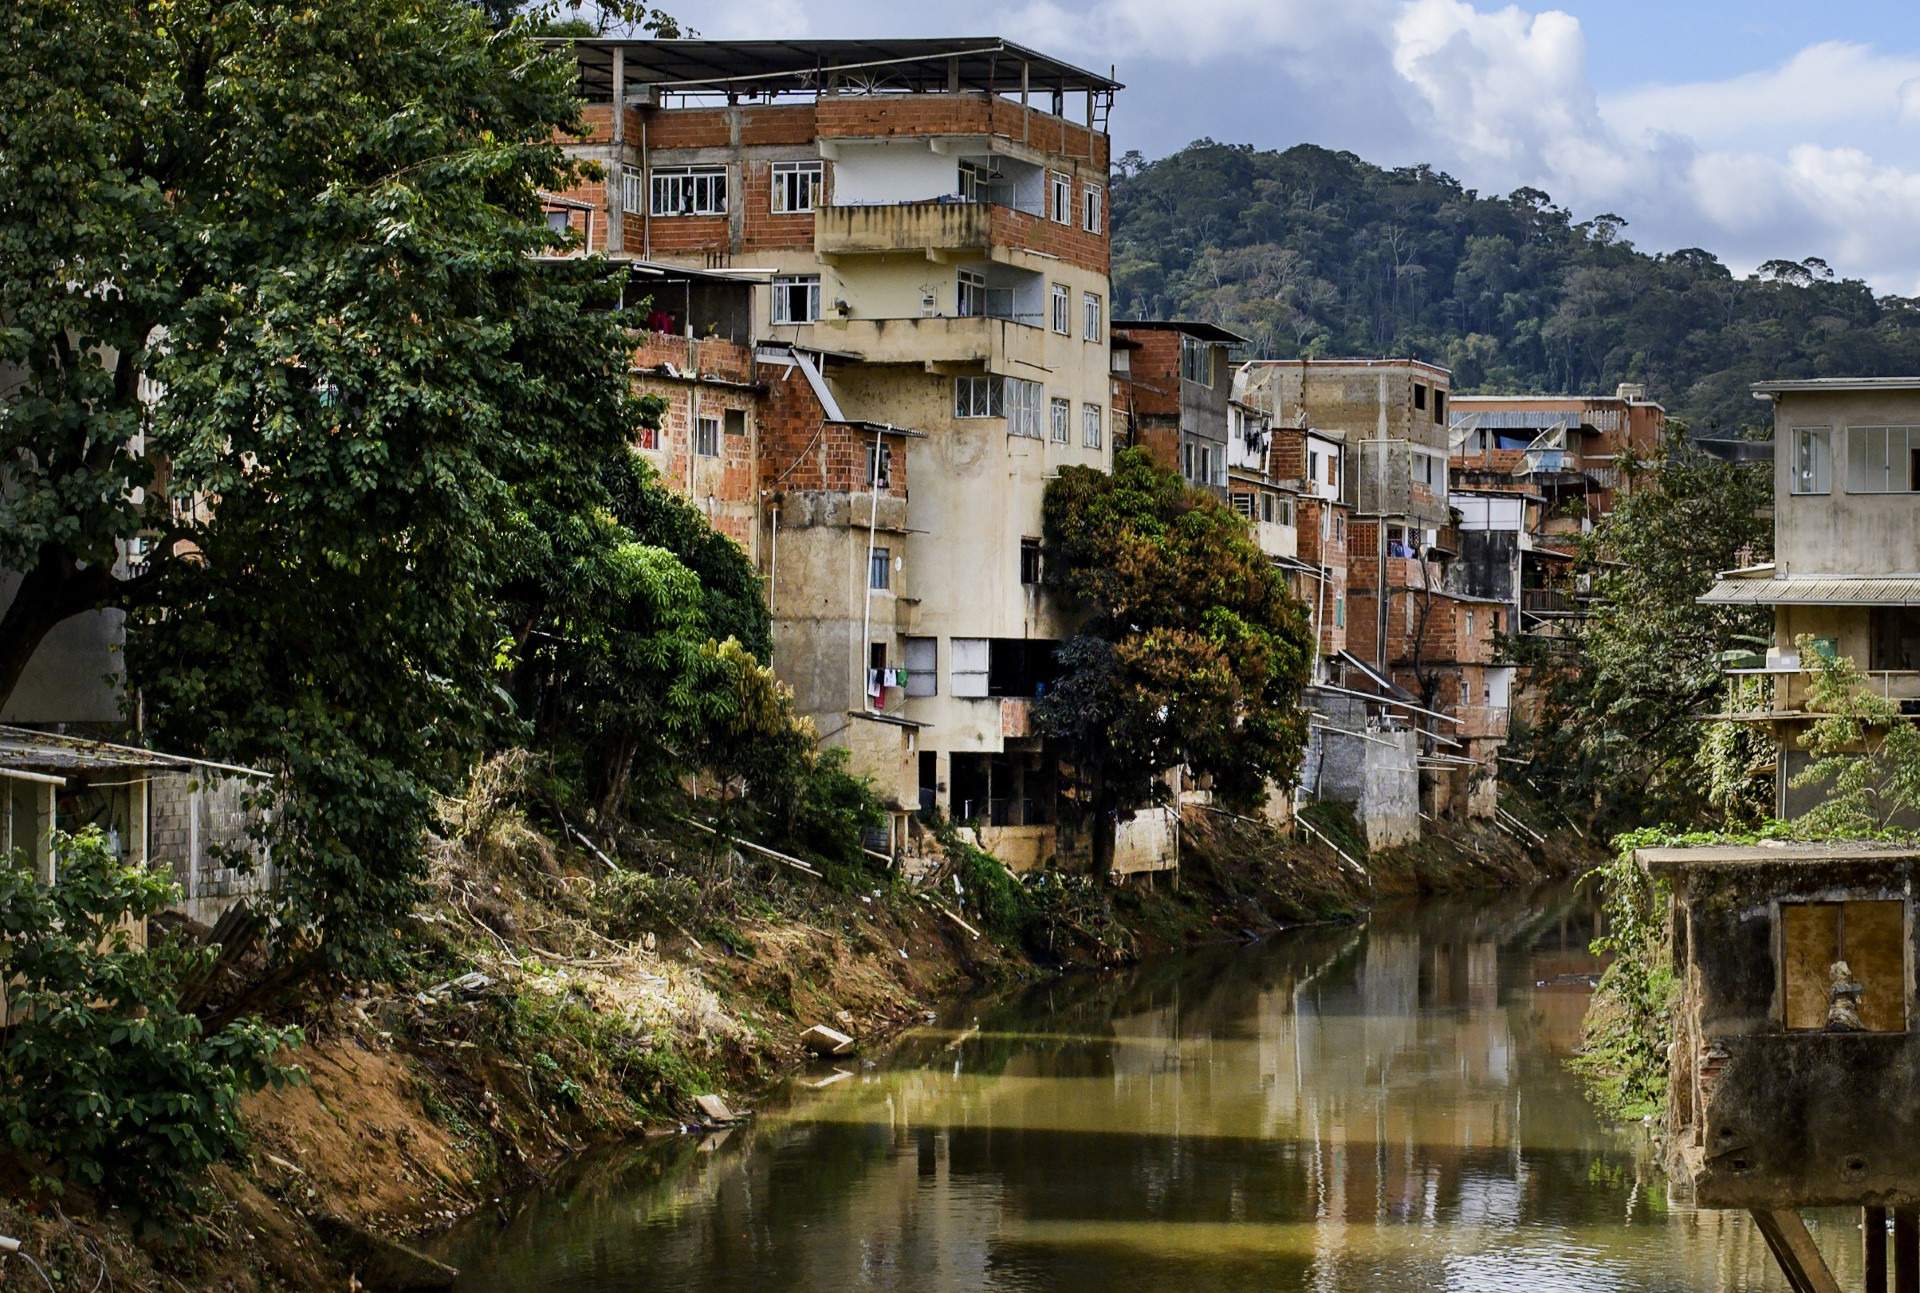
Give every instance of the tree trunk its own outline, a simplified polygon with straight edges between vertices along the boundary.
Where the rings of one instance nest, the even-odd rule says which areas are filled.
[[[1104,885],[1111,877],[1118,817],[1117,805],[1102,785],[1094,793],[1092,807],[1091,858],[1091,874],[1097,883]]]

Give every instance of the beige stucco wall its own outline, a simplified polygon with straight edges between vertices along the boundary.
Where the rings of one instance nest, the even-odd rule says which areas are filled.
[[[1920,393],[1791,392],[1778,397],[1775,408],[1775,517],[1777,569],[1780,575],[1853,574],[1857,575],[1920,574],[1920,493],[1850,494],[1847,490],[1847,428],[1852,427],[1920,426]],[[1832,489],[1827,495],[1796,495],[1790,492],[1794,429],[1824,426],[1832,430]]]

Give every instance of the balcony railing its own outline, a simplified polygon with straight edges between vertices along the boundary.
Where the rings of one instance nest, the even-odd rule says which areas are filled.
[[[1566,614],[1579,612],[1582,608],[1578,601],[1572,593],[1558,589],[1525,588],[1520,591],[1520,606],[1523,611],[1540,614]]]
[[[908,251],[984,251],[992,243],[992,210],[987,204],[949,200],[936,201],[865,205],[833,205],[816,208],[815,237],[817,251],[823,254],[873,254]]]

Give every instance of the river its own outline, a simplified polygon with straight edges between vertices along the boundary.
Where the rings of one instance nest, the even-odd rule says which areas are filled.
[[[1566,1068],[1598,962],[1586,949],[1595,918],[1586,894],[1559,886],[1378,912],[1362,927],[1317,927],[1150,963],[1122,975],[1070,977],[1017,997],[964,1006],[940,1026],[917,1030],[877,1062],[816,1067],[768,1100],[754,1123],[717,1136],[661,1138],[583,1160],[550,1185],[463,1224],[435,1252],[462,1268],[462,1293],[633,1293],[637,1290],[1243,1290],[1748,1290],[1786,1287],[1745,1215],[1695,1210],[1671,1199],[1638,1134],[1601,1123]],[[1843,1286],[1859,1286],[1858,1237],[1843,1213],[1810,1218]]]

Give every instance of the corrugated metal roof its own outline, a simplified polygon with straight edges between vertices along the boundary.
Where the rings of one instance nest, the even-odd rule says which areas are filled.
[[[1704,604],[1735,605],[1920,606],[1920,577],[1788,577],[1769,579],[1738,578],[1720,580],[1697,601]]]

